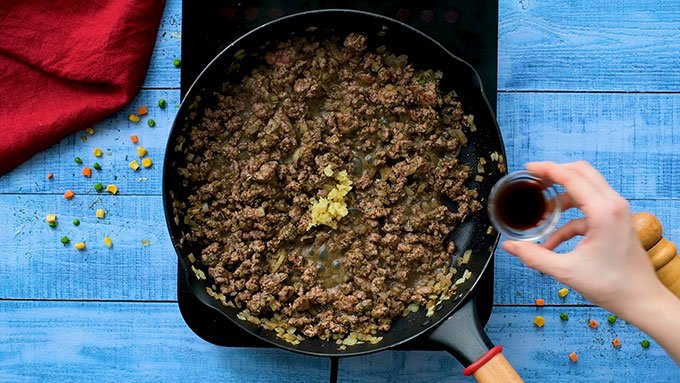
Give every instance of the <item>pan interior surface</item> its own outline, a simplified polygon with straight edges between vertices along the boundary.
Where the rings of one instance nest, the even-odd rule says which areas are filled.
[[[398,345],[431,329],[451,314],[465,299],[485,269],[495,249],[499,236],[495,231],[489,232],[491,224],[484,208],[468,217],[450,233],[449,237],[457,243],[454,259],[461,256],[465,250],[473,250],[469,264],[459,268],[457,279],[466,267],[473,276],[458,287],[457,295],[437,306],[434,315],[426,317],[425,310],[394,320],[391,330],[382,334],[383,340],[376,344],[364,343],[340,351],[334,341],[324,341],[316,338],[303,340],[299,345],[293,345],[277,337],[275,333],[236,318],[237,309],[226,307],[208,295],[205,288],[213,283],[197,279],[191,267],[201,269],[200,248],[185,239],[191,230],[183,224],[180,212],[174,211],[172,200],[185,201],[191,191],[191,185],[187,185],[177,172],[187,161],[184,154],[177,148],[194,122],[201,118],[201,105],[210,105],[213,100],[213,93],[220,91],[224,82],[236,83],[264,62],[264,54],[276,48],[279,42],[302,36],[318,41],[334,36],[342,38],[353,31],[368,36],[368,49],[373,51],[379,46],[384,46],[393,54],[406,54],[411,64],[417,69],[440,70],[444,75],[440,83],[441,92],[456,91],[466,112],[474,115],[477,131],[471,135],[467,146],[461,151],[459,159],[474,169],[479,158],[484,157],[489,163],[492,152],[505,157],[504,146],[492,111],[483,94],[481,80],[470,65],[452,55],[432,39],[405,24],[382,16],[352,10],[324,10],[299,13],[270,22],[245,35],[221,52],[203,71],[189,90],[182,103],[169,137],[164,165],[163,188],[164,209],[172,241],[187,276],[190,288],[199,300],[223,314],[243,329],[268,342],[291,351],[324,356],[348,356],[373,352]],[[492,186],[506,171],[493,163],[486,166],[488,172],[481,181],[469,181],[478,191],[480,201],[484,206]],[[192,265],[188,256],[193,255],[196,260]]]

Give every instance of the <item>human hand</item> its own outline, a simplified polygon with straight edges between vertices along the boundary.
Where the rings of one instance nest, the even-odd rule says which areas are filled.
[[[519,258],[530,267],[547,274],[572,287],[592,302],[628,320],[632,319],[640,311],[636,309],[636,303],[641,303],[664,287],[658,280],[646,253],[641,246],[631,222],[629,207],[627,201],[611,188],[602,175],[587,162],[582,161],[573,163],[559,164],[548,162],[538,162],[526,164],[527,169],[544,179],[562,185],[566,191],[559,197],[563,210],[578,208],[584,213],[584,217],[572,220],[557,230],[541,245],[529,242],[507,241],[502,245],[505,250]],[[573,250],[563,255],[553,251],[559,244],[576,236],[586,236]]]

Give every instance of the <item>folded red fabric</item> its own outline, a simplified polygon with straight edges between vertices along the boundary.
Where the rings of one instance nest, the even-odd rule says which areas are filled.
[[[123,107],[136,95],[143,81],[151,56],[164,6],[166,0],[56,0],[46,1],[2,0],[0,4],[0,175],[7,172],[36,153],[51,146],[67,135],[93,124]]]

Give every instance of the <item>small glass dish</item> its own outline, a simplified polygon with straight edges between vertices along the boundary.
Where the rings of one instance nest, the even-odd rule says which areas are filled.
[[[543,239],[555,229],[560,217],[561,209],[558,192],[554,186],[532,173],[524,170],[511,173],[500,179],[491,190],[488,203],[488,211],[492,222],[497,230],[512,240],[531,241],[537,241]]]

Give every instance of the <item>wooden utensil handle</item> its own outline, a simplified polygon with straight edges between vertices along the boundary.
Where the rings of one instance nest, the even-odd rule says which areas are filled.
[[[473,373],[473,376],[478,383],[496,383],[500,382],[509,383],[523,383],[524,381],[500,351]]]
[[[663,237],[663,228],[660,221],[653,214],[645,212],[632,214],[632,222],[641,244],[648,254],[650,261],[653,265],[659,279],[670,291],[680,298],[680,257],[676,245]]]

